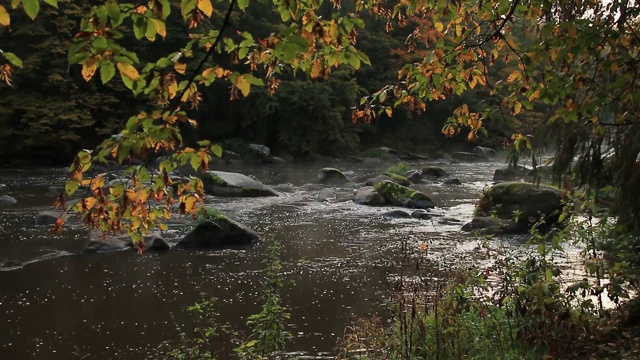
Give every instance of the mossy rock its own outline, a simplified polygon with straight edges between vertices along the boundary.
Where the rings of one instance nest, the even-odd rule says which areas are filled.
[[[495,185],[486,192],[484,196],[480,201],[476,209],[475,217],[484,217],[495,216],[501,219],[510,220],[514,219],[515,213],[519,213],[516,223],[521,226],[529,228],[544,217],[547,227],[557,223],[559,216],[562,212],[564,205],[563,196],[559,189],[548,186],[538,186],[532,183],[520,182],[506,182]]]
[[[435,207],[431,199],[426,195],[420,192],[387,180],[379,183],[375,186],[375,190],[384,200],[387,205],[400,206],[412,208],[419,208],[423,209]]]
[[[366,186],[357,190],[354,195],[353,202],[357,204],[363,205],[378,206],[382,206],[386,205],[385,199],[376,191],[375,187],[371,186]]]
[[[212,195],[221,196],[255,197],[274,196],[279,196],[278,192],[272,188],[248,176],[242,174],[236,173],[217,171],[209,171],[201,176],[205,192]]]
[[[388,177],[396,183],[405,186],[411,185],[411,181],[409,181],[406,177],[394,173],[390,173],[386,172],[382,175]]]

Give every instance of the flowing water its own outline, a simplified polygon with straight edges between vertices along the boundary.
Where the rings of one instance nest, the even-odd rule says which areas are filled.
[[[47,226],[34,226],[34,214],[50,209],[56,195],[48,188],[64,181],[63,169],[0,170],[0,195],[10,195],[18,199],[18,204],[0,207],[0,263],[5,262],[5,270],[14,262],[23,266],[0,272],[0,359],[134,359],[153,358],[154,349],[163,341],[177,339],[177,325],[187,330],[193,321],[186,308],[202,298],[215,297],[221,321],[243,331],[246,317],[259,311],[258,294],[266,248],[275,239],[281,243],[284,274],[283,301],[291,311],[292,350],[312,356],[332,354],[338,340],[353,317],[368,316],[380,311],[380,302],[401,259],[400,248],[402,243],[417,247],[424,242],[429,246],[429,254],[443,268],[467,263],[479,265],[473,253],[481,240],[460,231],[462,224],[470,220],[476,202],[484,188],[491,185],[492,172],[503,163],[437,165],[462,181],[461,187],[435,183],[420,186],[438,205],[431,220],[385,218],[381,214],[392,209],[356,205],[350,200],[356,185],[334,188],[338,200],[322,204],[315,199],[322,186],[314,183],[321,164],[226,167],[222,170],[249,174],[281,191],[283,196],[272,198],[207,198],[209,204],[257,231],[263,240],[245,248],[214,251],[177,251],[139,256],[132,251],[76,256],[87,244],[87,231],[73,227],[58,235],[52,234]],[[380,173],[390,164],[340,164],[332,166],[353,171],[355,185]],[[522,237],[492,240],[494,246],[509,248],[523,246]],[[428,163],[411,163],[418,170]]]

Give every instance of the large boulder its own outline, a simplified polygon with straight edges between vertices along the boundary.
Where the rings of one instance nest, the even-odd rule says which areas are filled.
[[[445,177],[449,176],[449,174],[441,168],[437,167],[430,166],[422,169],[422,175],[425,176],[435,177],[436,178]]]
[[[220,215],[208,220],[202,221],[181,240],[177,243],[176,248],[210,249],[231,246],[236,246],[247,245],[254,241],[259,239],[259,235],[254,231],[222,215]]]
[[[340,185],[351,182],[346,176],[346,175],[339,170],[334,168],[322,168],[318,174],[317,178],[317,182],[322,184],[333,185]]]
[[[488,235],[501,234],[513,234],[526,233],[529,229],[525,226],[521,226],[513,221],[494,217],[480,217],[476,217],[470,222],[466,224],[461,229],[468,232],[473,231],[480,231],[484,234]]]
[[[453,160],[456,160],[462,162],[482,162],[489,161],[488,157],[482,154],[470,152],[454,152],[450,154],[450,156]]]
[[[0,197],[0,206],[7,205],[12,205],[17,203],[17,201],[14,197],[7,195],[3,195],[1,196]]]
[[[487,147],[477,146],[474,149],[474,153],[482,154],[484,156],[491,158],[496,156],[496,151],[493,149]]]
[[[494,174],[493,181],[498,182],[509,181],[528,180],[532,177],[529,175],[530,169],[522,166],[518,166],[514,167],[510,166],[508,167],[495,170]]]
[[[426,195],[420,192],[398,184],[392,181],[382,181],[374,187],[376,191],[385,201],[385,205],[400,206],[404,207],[426,209],[435,207],[435,206],[431,199]]]
[[[257,197],[272,196],[279,196],[278,192],[272,188],[248,176],[238,173],[218,171],[209,171],[202,175],[202,179],[205,192],[212,195],[221,196]]]
[[[512,232],[526,232],[540,220],[544,218],[545,224],[542,228],[546,228],[557,223],[564,206],[563,197],[559,189],[546,186],[537,186],[531,183],[519,182],[506,182],[495,185],[486,192],[476,208],[475,218],[490,217],[511,221],[518,226],[508,229]],[[505,223],[500,223],[498,227],[505,227]]]

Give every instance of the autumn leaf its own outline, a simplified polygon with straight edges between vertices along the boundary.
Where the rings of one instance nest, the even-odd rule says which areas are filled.
[[[241,75],[237,77],[235,85],[237,86],[245,97],[249,95],[250,91],[250,83]]]
[[[187,66],[186,64],[182,63],[176,63],[174,66],[175,71],[181,74],[185,74]]]
[[[508,83],[511,83],[515,81],[520,77],[521,73],[518,71],[514,71],[514,72],[510,74],[507,80]]]
[[[197,0],[197,6],[207,17],[211,17],[211,16],[213,12],[213,7],[211,1],[212,0]]]
[[[1,5],[0,6],[0,25],[5,26],[9,26],[10,24],[10,17],[6,9]]]
[[[117,62],[117,67],[122,77],[126,77],[131,80],[135,81],[140,79],[140,76],[136,68],[132,65],[125,63],[121,62]]]
[[[523,105],[519,102],[515,102],[513,109],[513,115],[516,115],[520,113],[522,106]]]
[[[435,29],[439,32],[443,32],[444,28],[444,26],[442,22],[436,22],[434,25]]]
[[[82,72],[81,70],[82,77],[86,80],[84,81],[89,81],[94,75],[97,69],[97,63],[95,57],[90,57],[85,60],[85,61],[82,66]]]

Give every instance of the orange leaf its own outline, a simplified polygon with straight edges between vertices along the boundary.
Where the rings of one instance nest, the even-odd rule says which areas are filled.
[[[135,67],[131,65],[126,63],[118,62],[117,67],[121,75],[135,81],[140,79],[140,75]]]
[[[94,75],[97,69],[97,63],[95,58],[94,57],[90,57],[85,60],[85,61],[82,66],[82,72],[81,70],[82,77],[86,80],[84,81],[89,81]]]
[[[198,0],[197,2],[197,6],[207,17],[211,17],[211,16],[213,12],[213,7],[211,1],[212,0]]]

